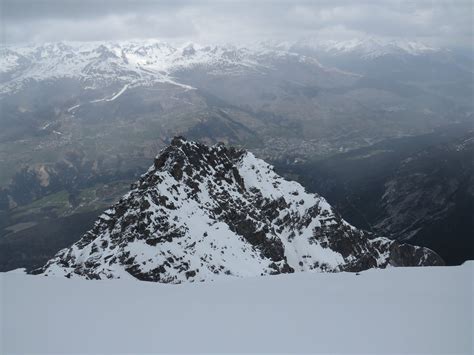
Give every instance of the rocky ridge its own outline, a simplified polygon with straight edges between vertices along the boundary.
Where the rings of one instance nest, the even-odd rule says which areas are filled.
[[[300,184],[286,180],[276,174],[271,166],[248,152],[218,144],[210,147],[178,137],[156,157],[153,165],[120,201],[101,215],[92,229],[71,247],[62,250],[42,268],[34,273],[90,279],[127,278],[168,283],[213,280],[220,277],[233,276],[243,277],[304,271],[359,271],[370,268],[383,268],[390,266],[443,265],[441,258],[429,249],[409,245],[374,236],[353,227],[343,220],[320,195],[307,193]]]

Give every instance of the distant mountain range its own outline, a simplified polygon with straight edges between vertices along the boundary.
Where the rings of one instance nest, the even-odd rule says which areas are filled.
[[[141,167],[177,133],[210,143],[223,141],[251,148],[256,154],[269,160],[296,159],[327,155],[368,145],[383,139],[428,132],[437,126],[472,120],[473,111],[472,94],[473,71],[471,59],[448,49],[433,48],[417,42],[385,42],[373,39],[341,42],[307,40],[290,43],[268,42],[247,46],[224,45],[204,46],[193,44],[175,46],[158,41],[96,42],[63,42],[38,45],[19,45],[2,47],[0,59],[0,103],[3,109],[0,124],[0,160],[4,171],[0,175],[0,185],[4,185],[21,164],[55,162],[71,149],[85,151],[99,143],[106,159],[119,157],[127,166],[140,160]],[[95,150],[85,154],[92,160],[98,157]],[[118,146],[122,136],[127,136],[127,141]]]
[[[207,67],[211,73],[239,75],[239,70],[265,70],[271,67],[272,58],[298,57],[298,60],[318,65],[317,61],[309,56],[303,56],[302,52],[312,50],[315,54],[340,56],[354,54],[366,60],[389,56],[416,56],[444,54],[448,51],[411,41],[382,41],[373,39],[344,41],[299,41],[291,43],[285,42],[264,42],[245,47],[232,45],[203,46],[190,43],[180,46],[174,46],[166,42],[154,41],[96,42],[67,42],[49,43],[42,45],[9,46],[2,48],[1,65],[1,76],[2,82],[0,93],[6,94],[20,89],[31,80],[37,81],[64,78],[76,78],[82,80],[91,89],[124,82],[130,85],[149,85],[157,82],[174,84],[189,88],[185,82],[181,82],[176,74],[183,70],[199,67]]]

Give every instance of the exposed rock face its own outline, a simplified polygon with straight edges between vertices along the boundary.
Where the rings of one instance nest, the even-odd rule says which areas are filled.
[[[473,218],[472,202],[474,195],[474,130],[464,136],[446,144],[435,145],[419,152],[402,161],[393,177],[385,183],[385,190],[381,200],[381,205],[386,215],[375,226],[380,230],[384,230],[402,240],[409,240],[438,220],[446,220],[452,215],[459,215],[459,206],[461,205],[465,211],[470,211],[468,220]]]
[[[324,160],[296,165],[285,164],[278,167],[278,171],[298,178],[308,190],[320,192],[346,218],[349,223],[359,228],[371,230],[374,234],[396,240],[426,247],[438,253],[448,265],[457,265],[474,258],[474,248],[472,234],[474,227],[474,132],[472,124],[468,125],[455,125],[426,135],[388,140],[369,147],[337,155]]]
[[[62,250],[37,273],[94,279],[134,277],[138,279],[168,283],[211,280],[229,275],[242,277],[303,271],[358,271],[375,267],[398,266],[439,265],[444,262],[429,249],[402,244],[383,238],[376,238],[351,226],[335,213],[325,199],[315,194],[308,194],[299,183],[287,181],[274,173],[272,167],[248,152],[226,147],[220,144],[210,147],[177,137],[155,160],[153,165],[118,203],[101,215],[92,229],[70,248]]]

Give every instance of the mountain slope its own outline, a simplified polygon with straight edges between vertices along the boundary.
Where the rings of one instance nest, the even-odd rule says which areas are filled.
[[[472,235],[474,215],[474,133],[471,124],[447,127],[427,135],[388,140],[369,147],[338,155],[319,161],[278,167],[279,172],[296,175],[303,185],[311,191],[317,191],[323,194],[328,200],[350,223],[359,228],[368,229],[379,235],[427,247],[437,252],[450,265],[457,265],[474,258]]]
[[[452,264],[460,264],[466,260],[474,259],[474,246],[472,242],[472,232],[474,228],[474,130],[446,144],[433,146],[419,152],[402,161],[394,175],[384,185],[385,190],[380,202],[382,213],[374,226],[378,231],[384,231],[388,236],[438,250],[444,257],[446,261]]]
[[[94,227],[69,249],[62,250],[37,273],[94,279],[135,277],[139,279],[169,283],[212,280],[227,275],[244,277],[300,271],[359,271],[367,268],[406,265],[442,265],[442,260],[428,249],[401,244],[382,238],[372,238],[351,226],[339,217],[321,196],[306,193],[300,184],[287,181],[275,174],[270,166],[250,153],[219,145],[209,147],[177,137],[155,160],[154,164],[119,202],[100,216]]]

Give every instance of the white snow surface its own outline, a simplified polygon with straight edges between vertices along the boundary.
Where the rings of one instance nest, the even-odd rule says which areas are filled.
[[[161,353],[261,353],[402,354],[473,354],[473,277],[474,261],[455,267],[395,268],[381,270],[373,269],[356,275],[351,273],[300,273],[254,278],[221,280],[213,282],[175,285],[119,280],[94,281],[25,275],[14,273],[0,273],[0,354],[132,354]]]

